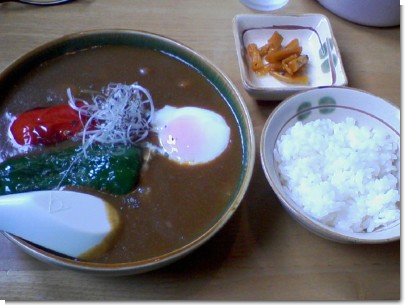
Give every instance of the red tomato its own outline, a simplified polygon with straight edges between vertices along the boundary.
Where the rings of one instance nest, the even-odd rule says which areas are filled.
[[[70,138],[82,130],[85,123],[83,116],[82,119],[83,123],[82,123],[76,110],[72,109],[69,105],[60,105],[47,108],[38,108],[30,110],[19,115],[15,121],[11,125],[10,130],[16,142],[21,145],[32,145],[41,144],[48,145],[57,143],[66,140]]]

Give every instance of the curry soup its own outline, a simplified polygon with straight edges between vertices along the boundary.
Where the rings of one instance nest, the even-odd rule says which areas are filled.
[[[30,148],[18,147],[10,141],[9,129],[11,117],[28,110],[38,107],[45,107],[67,103],[66,89],[70,88],[75,95],[80,97],[83,90],[91,90],[100,91],[102,87],[112,82],[128,84],[136,82],[149,90],[156,108],[160,109],[167,105],[176,107],[193,106],[212,110],[221,115],[225,120],[231,131],[229,144],[224,152],[214,160],[204,164],[191,166],[180,165],[159,154],[154,154],[143,165],[139,182],[131,193],[121,196],[115,196],[84,188],[75,189],[103,197],[114,205],[119,212],[123,221],[123,229],[118,239],[110,251],[94,261],[102,263],[111,263],[132,262],[160,256],[186,245],[199,237],[215,223],[227,208],[239,184],[242,171],[242,142],[237,121],[230,107],[214,86],[192,67],[174,57],[150,49],[127,46],[112,46],[107,45],[85,49],[45,61],[22,76],[7,88],[0,88],[2,99],[0,107],[3,118],[0,123],[0,161],[2,162],[10,157],[27,153],[33,154],[42,151],[49,151],[78,144],[69,140],[53,146],[37,146]],[[146,141],[155,141],[152,134]]]

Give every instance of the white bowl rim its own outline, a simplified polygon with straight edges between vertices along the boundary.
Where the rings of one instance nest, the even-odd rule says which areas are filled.
[[[352,235],[342,232],[324,224],[304,213],[296,206],[290,203],[288,199],[280,192],[267,169],[267,163],[265,159],[265,149],[266,131],[268,130],[270,123],[282,107],[292,99],[294,99],[298,96],[325,89],[354,91],[374,97],[398,109],[399,111],[399,107],[393,103],[376,95],[361,89],[344,86],[323,86],[321,87],[311,89],[291,95],[276,106],[267,119],[263,128],[260,140],[260,154],[261,164],[266,178],[272,189],[280,201],[284,208],[290,212],[298,222],[309,230],[318,235],[330,240],[348,243],[367,243],[371,244],[376,243],[382,243],[400,240],[400,235],[401,234],[386,238],[374,238],[371,235],[379,232],[363,233],[348,233]],[[401,225],[400,220],[394,223],[388,228],[390,229]]]

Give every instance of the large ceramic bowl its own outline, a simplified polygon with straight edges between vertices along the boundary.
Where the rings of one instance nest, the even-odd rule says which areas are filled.
[[[219,231],[230,218],[238,207],[246,191],[251,178],[255,155],[254,137],[251,119],[243,100],[235,87],[221,71],[208,60],[183,44],[162,36],[146,32],[129,30],[101,30],[97,31],[80,32],[57,39],[39,47],[18,59],[0,74],[0,97],[8,90],[13,90],[13,81],[29,74],[46,62],[65,54],[72,56],[79,50],[85,50],[100,46],[111,45],[116,46],[123,45],[136,48],[140,47],[159,51],[167,56],[175,58],[201,74],[205,78],[207,83],[214,87],[222,97],[224,102],[229,105],[240,127],[238,131],[242,145],[242,159],[238,160],[238,164],[242,164],[241,174],[234,188],[234,193],[224,209],[216,215],[212,224],[207,227],[193,240],[166,253],[153,257],[119,263],[94,263],[77,260],[62,256],[34,245],[13,235],[5,233],[6,237],[23,250],[41,261],[62,267],[85,272],[106,275],[114,275],[133,274],[147,271],[161,267],[184,256],[203,244]],[[78,71],[78,73],[90,73],[90,71]]]
[[[286,190],[285,183],[280,177],[280,168],[274,153],[277,143],[286,132],[290,128],[298,122],[305,124],[320,119],[330,119],[337,123],[342,122],[349,117],[353,118],[358,126],[369,128],[379,128],[387,131],[391,136],[399,141],[400,135],[400,111],[398,107],[374,95],[360,90],[343,87],[327,87],[311,90],[297,94],[283,101],[271,114],[265,124],[261,138],[260,149],[262,166],[267,179],[283,206],[291,216],[309,230],[325,238],[339,242],[352,243],[380,243],[398,240],[400,236],[400,219],[386,226],[370,232],[352,232],[327,225],[320,221],[305,210],[303,206],[292,199],[291,192]],[[398,174],[400,169],[399,162],[395,162],[398,169]],[[324,202],[322,198],[318,198],[317,203]],[[310,135],[301,141],[309,141]],[[315,165],[311,163],[310,172]],[[398,160],[400,154],[397,150]],[[301,146],[297,150],[305,148]],[[399,189],[399,181],[397,186]]]
[[[397,0],[342,0],[338,1],[332,0],[318,0],[320,4],[338,16],[347,20],[361,25],[377,27],[383,27],[398,26],[400,23],[400,2]]]

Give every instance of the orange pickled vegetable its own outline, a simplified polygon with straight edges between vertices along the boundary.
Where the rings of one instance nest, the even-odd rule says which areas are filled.
[[[308,56],[306,55],[302,55],[298,56],[295,54],[282,61],[282,65],[285,70],[291,75],[292,75],[304,66],[308,61]]]
[[[263,46],[259,47],[254,43],[252,43],[247,46],[247,52],[249,56],[249,63],[252,70],[259,76],[270,75],[281,81],[289,83],[309,84],[309,79],[307,75],[305,75],[305,67],[309,60],[307,55],[302,54],[302,46],[300,46],[298,38],[295,38],[290,41],[283,47],[282,43],[284,39],[282,35],[281,36],[276,30]]]
[[[268,41],[269,49],[269,51],[276,51],[280,49],[281,48],[281,44],[283,40],[283,37],[276,31],[271,37]]]
[[[292,40],[284,47],[287,48],[294,48],[299,46],[299,40],[296,38]]]
[[[265,60],[268,62],[273,63],[281,61],[291,55],[295,54],[300,55],[302,51],[302,47],[298,46],[300,47],[287,48],[283,48],[277,51],[269,51],[267,55],[265,56]]]
[[[281,63],[266,63],[268,64],[264,64],[262,68],[261,68],[254,72],[257,72],[255,73],[261,76],[268,74],[272,71],[280,72],[284,71]]]
[[[308,84],[309,82],[308,76],[306,75],[290,75],[287,73],[272,71],[271,70],[270,75],[271,75],[277,79],[284,82],[291,83]]]
[[[258,49],[257,45],[252,43],[247,46],[247,51],[250,58],[250,65],[253,71],[257,71],[261,69],[263,66],[263,62]]]
[[[259,48],[259,53],[261,57],[265,56],[265,54],[266,56],[270,48],[270,45],[268,43]]]

